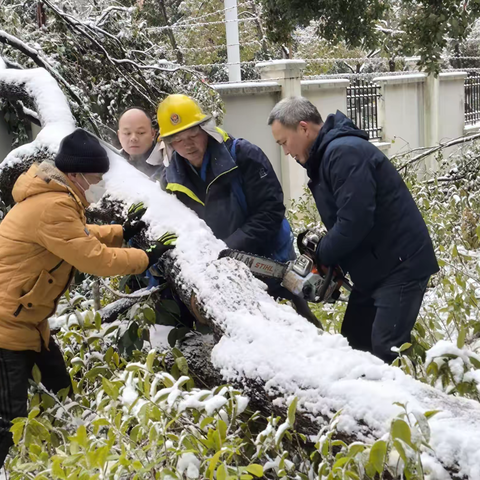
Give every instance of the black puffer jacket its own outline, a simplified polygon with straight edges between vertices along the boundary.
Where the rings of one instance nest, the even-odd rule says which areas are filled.
[[[310,179],[309,186],[313,194],[319,212],[328,232],[321,242],[318,253],[322,262],[327,265],[341,265],[344,270],[349,272],[357,288],[364,290],[371,290],[401,265],[404,279],[419,279],[439,271],[431,240],[425,223],[405,183],[393,165],[382,152],[368,141],[368,134],[360,130],[342,113],[338,111],[327,118],[311,150],[309,158],[305,166]]]

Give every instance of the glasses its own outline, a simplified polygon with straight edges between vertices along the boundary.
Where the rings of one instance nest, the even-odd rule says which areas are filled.
[[[199,135],[200,131],[200,127],[196,126],[189,129],[183,132],[181,132],[170,137],[167,137],[162,140],[166,143],[170,145],[174,143],[181,144],[187,143],[192,141]]]

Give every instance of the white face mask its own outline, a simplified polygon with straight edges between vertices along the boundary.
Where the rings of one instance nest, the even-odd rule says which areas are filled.
[[[106,192],[105,182],[106,181],[102,180],[96,184],[90,184],[82,173],[82,176],[89,187],[85,192],[85,197],[87,201],[91,204],[95,204],[99,202]]]

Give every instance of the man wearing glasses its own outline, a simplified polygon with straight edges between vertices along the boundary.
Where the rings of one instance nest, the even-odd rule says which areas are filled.
[[[224,241],[229,248],[264,256],[283,262],[295,258],[292,230],[285,216],[285,207],[283,203],[283,191],[270,162],[261,149],[244,139],[234,138],[216,126],[213,117],[205,114],[193,99],[184,95],[170,95],[159,105],[157,114],[161,138],[165,144],[169,161],[162,175],[162,188],[173,194],[207,223],[216,237]],[[305,300],[290,293],[275,280],[268,285],[270,295],[291,300],[300,314],[319,327],[319,322],[310,310]]]

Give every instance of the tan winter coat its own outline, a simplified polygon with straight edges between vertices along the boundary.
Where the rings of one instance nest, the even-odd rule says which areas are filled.
[[[97,276],[110,276],[141,273],[147,269],[148,257],[142,250],[122,248],[123,234],[121,225],[86,225],[85,208],[88,204],[84,197],[66,177],[49,162],[44,162],[40,165],[35,164],[17,180],[13,190],[15,205],[0,224],[0,349],[41,351],[41,337],[48,346],[50,332],[47,319],[55,312],[58,301],[70,284],[75,269]]]

